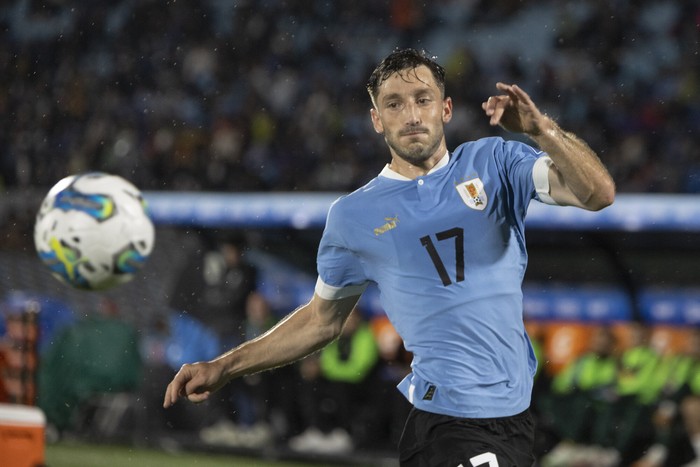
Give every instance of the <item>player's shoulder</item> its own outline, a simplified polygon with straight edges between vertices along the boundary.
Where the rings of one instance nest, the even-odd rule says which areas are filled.
[[[495,136],[493,137],[486,137],[471,141],[465,142],[456,147],[452,154],[450,162],[457,171],[462,167],[466,170],[471,170],[472,167],[476,166],[491,165],[497,159],[502,151],[502,146],[504,142],[503,138]]]
[[[476,140],[464,142],[455,149],[454,154],[461,156],[463,155],[472,156],[480,154],[489,155],[487,154],[492,154],[500,149],[506,141],[503,138],[498,136],[493,136],[491,137],[484,137]]]
[[[477,140],[465,142],[455,149],[454,154],[456,159],[479,160],[480,158],[495,159],[502,159],[514,155],[540,155],[542,152],[524,142],[516,140],[507,140],[498,136],[480,138]]]
[[[331,205],[330,210],[331,213],[346,212],[361,209],[366,209],[367,205],[366,203],[368,199],[373,198],[380,182],[379,177],[375,177],[363,186],[351,192],[338,197]]]

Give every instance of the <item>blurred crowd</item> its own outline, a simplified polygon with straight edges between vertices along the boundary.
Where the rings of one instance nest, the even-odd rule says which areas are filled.
[[[109,299],[101,302],[95,312],[81,317],[62,303],[35,293],[15,292],[0,300],[0,402],[36,404],[47,414],[49,442],[72,437],[99,442],[119,441],[168,449],[224,449],[261,455],[290,456],[338,461],[363,453],[370,458],[394,455],[410,405],[395,387],[410,371],[411,355],[385,316],[369,314],[360,306],[352,313],[338,339],[311,356],[287,366],[232,381],[203,404],[180,403],[167,410],[162,409],[163,389],[183,363],[211,359],[232,346],[265,333],[279,318],[254,283],[256,275],[238,238],[227,238],[204,250],[198,262],[189,263],[171,296],[172,306],[169,312],[152,316],[147,327],[133,327]],[[527,321],[527,326],[539,363],[531,409],[537,421],[536,450],[540,467],[675,467],[700,465],[700,328],[651,325],[639,322],[590,323]]]
[[[539,351],[540,368],[537,375],[532,408],[538,423],[537,450],[541,458],[541,467],[571,467],[576,466],[605,467],[628,466],[635,467],[700,466],[700,328],[673,328],[636,322],[576,324],[579,334],[575,340],[547,346],[546,334],[532,329],[543,323],[531,323],[530,333]],[[556,346],[567,348],[581,347],[559,365],[550,365]]]
[[[180,403],[165,411],[161,405],[165,388],[182,364],[211,359],[246,340],[252,339],[267,331],[280,319],[258,288],[258,269],[246,259],[244,242],[237,236],[228,236],[204,245],[175,275],[179,276],[168,293],[169,308],[149,314],[138,326],[116,302],[104,296],[88,314],[78,313],[73,305],[40,292],[13,290],[0,298],[0,402],[40,406],[47,418],[47,442],[75,438],[97,442],[118,441],[167,449],[232,449],[310,455],[345,456],[368,450],[393,453],[410,405],[394,387],[409,371],[410,357],[397,333],[384,316],[374,316],[359,307],[350,316],[339,338],[317,353],[295,364],[234,380],[202,404]]]
[[[147,190],[222,190],[226,191],[311,190],[345,191],[356,188],[377,173],[388,159],[383,141],[370,128],[365,81],[378,59],[399,45],[428,49],[448,70],[448,93],[456,101],[455,118],[447,130],[451,144],[493,133],[481,115],[480,102],[495,91],[495,81],[519,82],[543,109],[589,142],[610,168],[621,192],[700,192],[700,161],[697,157],[700,100],[698,58],[700,8],[694,0],[667,2],[622,0],[613,2],[444,0],[427,3],[410,0],[373,1],[223,0],[136,1],[12,0],[0,5],[0,114],[4,115],[0,140],[0,181],[5,189],[48,188],[65,175],[94,169],[120,174]]]

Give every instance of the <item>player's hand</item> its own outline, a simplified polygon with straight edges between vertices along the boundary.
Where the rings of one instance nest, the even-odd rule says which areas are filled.
[[[226,382],[223,372],[223,366],[217,361],[201,362],[183,365],[169,384],[166,389],[163,405],[165,409],[175,404],[179,397],[186,397],[190,402],[197,403],[202,402],[208,399],[210,394],[221,388]]]
[[[495,87],[504,94],[489,97],[488,100],[482,103],[482,108],[490,119],[491,126],[499,125],[508,131],[526,134],[530,136],[537,136],[544,131],[548,119],[540,112],[527,93],[515,84],[510,85],[498,82]]]

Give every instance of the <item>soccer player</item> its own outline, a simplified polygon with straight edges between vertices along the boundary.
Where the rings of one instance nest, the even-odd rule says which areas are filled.
[[[318,278],[313,298],[283,319],[267,333],[212,360],[183,366],[166,389],[164,407],[170,407],[180,396],[199,403],[234,378],[293,362],[325,346],[339,335],[344,322],[370,281],[377,284],[384,310],[413,356],[412,371],[397,387],[413,405],[398,449],[402,466],[531,466],[535,460],[532,451],[534,428],[528,411],[536,362],[523,322],[521,285],[526,267],[524,219],[530,200],[598,211],[614,202],[615,184],[594,152],[582,140],[560,128],[553,120],[541,113],[526,93],[516,85],[497,83],[498,93],[481,105],[491,124],[529,136],[539,148],[496,137],[467,142],[452,150],[447,149],[443,128],[452,118],[453,101],[444,94],[444,69],[424,52],[404,48],[388,55],[371,74],[367,86],[372,103],[370,114],[373,127],[385,140],[392,158],[379,175],[362,188],[337,200],[330,208],[317,256]]]

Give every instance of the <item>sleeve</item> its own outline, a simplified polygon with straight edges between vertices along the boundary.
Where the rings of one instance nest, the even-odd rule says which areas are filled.
[[[551,165],[551,159],[543,152],[527,144],[517,141],[501,141],[500,150],[496,149],[496,155],[499,159],[505,176],[512,192],[514,204],[513,208],[524,217],[531,199],[537,199],[543,202],[549,202],[544,198],[549,198],[549,185],[547,172],[549,168],[548,161]]]
[[[316,294],[325,299],[332,300],[363,294],[368,282],[360,261],[357,255],[347,244],[342,234],[350,227],[344,224],[343,220],[349,217],[341,215],[341,208],[336,201],[329,210],[325,228],[321,239],[317,256],[317,262],[318,278],[315,289]]]

